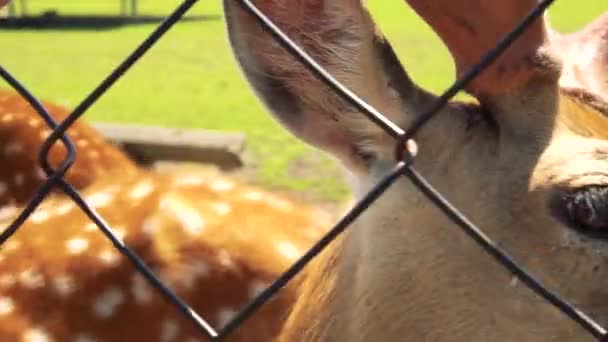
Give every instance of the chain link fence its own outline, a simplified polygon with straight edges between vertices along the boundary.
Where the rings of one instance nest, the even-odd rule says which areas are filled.
[[[57,123],[33,94],[0,65],[0,76],[28,101],[53,131],[41,148],[38,161],[48,177],[13,223],[0,232],[0,248],[20,227],[53,189],[59,189],[69,196],[124,256],[130,260],[138,271],[187,318],[198,327],[201,334],[211,340],[224,340],[268,301],[370,206],[399,178],[406,177],[437,207],[493,258],[539,295],[553,305],[600,341],[608,341],[606,330],[584,313],[550,290],[518,264],[514,260],[436,191],[414,167],[415,157],[407,148],[418,130],[436,115],[451,99],[507,49],[527,28],[532,22],[540,17],[555,0],[543,0],[507,35],[473,67],[441,95],[433,105],[405,130],[401,129],[335,79],[284,33],[249,0],[234,0],[263,26],[283,47],[340,96],[358,109],[371,120],[394,138],[396,163],[392,171],[370,191],[321,239],[273,283],[263,291],[240,312],[221,330],[216,330],[194,311],[162,282],[137,254],[130,249],[83,198],[75,188],[63,178],[75,161],[76,151],[73,142],[65,134],[67,129],[91,107],[110,88],[196,4],[199,0],[184,0],[164,22],[82,101],[64,121]],[[49,150],[60,141],[67,148],[67,157],[59,168],[52,168],[48,160]]]

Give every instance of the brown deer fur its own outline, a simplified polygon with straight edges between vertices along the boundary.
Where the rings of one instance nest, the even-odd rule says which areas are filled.
[[[597,194],[591,208],[580,207],[573,199],[592,190],[602,195],[608,184],[608,123],[601,98],[589,94],[588,89],[560,89],[561,62],[559,54],[549,48],[549,33],[542,20],[538,20],[503,58],[467,89],[479,99],[480,105],[451,102],[415,136],[421,150],[414,165],[440,192],[540,279],[605,325],[608,321],[608,244],[589,232],[603,232],[608,226],[603,209],[608,197]],[[405,179],[398,180],[362,217],[311,266],[280,341],[593,341],[593,337],[518,282],[476,245]],[[354,192],[359,196],[379,181],[393,166],[394,141],[340,98],[279,46],[267,32],[232,0],[225,0],[227,27],[234,53],[249,83],[276,118],[302,140],[327,151],[343,162],[356,178]],[[403,69],[360,0],[259,0],[253,2],[340,81],[403,128],[437,98],[416,86]],[[435,29],[452,52],[459,73],[476,62],[477,58],[538,3],[534,0],[517,0],[501,3],[487,0],[438,1],[407,1]]]

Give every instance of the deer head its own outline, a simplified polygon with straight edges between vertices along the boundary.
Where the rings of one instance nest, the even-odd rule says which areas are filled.
[[[480,104],[452,102],[416,134],[420,151],[415,161],[416,168],[450,201],[540,279],[605,325],[608,321],[608,241],[608,118],[608,105],[584,88],[560,88],[561,62],[558,54],[552,54],[545,22],[540,18],[488,69],[466,88]],[[332,247],[313,263],[282,336],[282,341],[582,341],[592,338],[526,287],[513,280],[510,274],[487,256],[406,179],[398,180]],[[227,26],[231,46],[248,82],[275,118],[300,139],[332,154],[349,169],[356,180],[353,191],[360,196],[393,169],[395,141],[327,87],[281,47],[236,1],[224,0]],[[260,0],[252,2],[342,83],[404,129],[436,100],[436,96],[418,87],[408,75],[360,0]],[[408,4],[436,31],[451,53],[459,76],[473,65],[537,5],[537,0],[490,1],[408,0]]]
[[[35,191],[47,176],[39,166],[38,157],[41,146],[51,132],[45,122],[21,96],[11,91],[0,89],[0,165],[4,165],[0,170],[0,206],[9,204],[14,205],[21,205],[30,199]],[[67,134],[73,141],[76,147],[77,155],[74,165],[66,174],[66,180],[77,188],[82,189],[91,184],[96,179],[110,173],[130,174],[136,172],[135,163],[124,153],[115,146],[105,140],[102,135],[86,124],[77,122],[67,130]],[[49,157],[50,165],[58,168],[66,157],[66,150],[63,143],[59,142],[51,148]],[[65,119],[69,113],[67,109],[46,101],[42,103],[49,112],[58,121]]]

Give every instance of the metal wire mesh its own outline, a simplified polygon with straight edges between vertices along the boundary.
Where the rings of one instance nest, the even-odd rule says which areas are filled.
[[[405,147],[408,140],[446,105],[448,101],[474,79],[509,47],[555,0],[542,0],[525,18],[473,67],[442,94],[430,108],[424,112],[404,131],[336,80],[285,34],[249,0],[234,0],[265,27],[284,48],[341,97],[353,105],[395,139],[396,163],[392,171],[371,190],[321,239],[285,272],[218,332],[163,283],[135,252],[131,250],[85,200],[73,186],[63,179],[74,162],[76,155],[75,145],[65,133],[67,129],[79,118],[159,40],[187,13],[198,0],[185,0],[162,24],[83,100],[64,121],[57,123],[40,102],[17,80],[0,65],[0,76],[28,101],[53,131],[43,144],[38,159],[48,177],[13,223],[0,233],[0,247],[16,232],[44,199],[54,188],[58,188],[71,198],[123,255],[131,261],[136,269],[140,273],[210,340],[222,340],[228,337],[269,300],[368,208],[399,178],[406,177],[437,207],[493,258],[539,295],[553,305],[600,341],[608,341],[606,330],[584,313],[550,290],[518,264],[505,252],[454,207],[439,193],[413,168],[414,158]],[[59,140],[67,148],[67,156],[59,168],[53,170],[48,161],[49,151]]]

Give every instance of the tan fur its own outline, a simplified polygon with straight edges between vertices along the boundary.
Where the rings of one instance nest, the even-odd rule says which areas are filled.
[[[543,57],[523,65],[520,53],[507,54],[502,61],[508,86],[492,81],[491,73],[473,88],[481,105],[449,104],[416,135],[420,148],[415,167],[461,211],[546,284],[589,313],[602,324],[608,324],[607,247],[602,240],[582,236],[559,219],[566,209],[551,207],[561,192],[581,191],[589,185],[607,186],[608,121],[603,114],[604,104],[581,90],[559,90],[560,61],[549,53],[547,28],[539,21],[530,30],[519,47],[525,57]],[[472,341],[593,341],[591,336],[525,287],[487,255],[405,179],[400,179],[328,250],[311,265],[297,301],[279,341]],[[265,49],[276,43],[232,1],[224,0],[229,37],[236,56],[248,80],[275,117],[298,137],[337,156],[357,178],[353,189],[359,196],[383,178],[395,163],[393,157],[394,141],[381,133],[371,122],[363,129],[361,115],[340,100],[280,48]],[[259,0],[254,3],[285,31],[343,83],[404,128],[436,98],[417,87],[397,65],[397,61],[380,42],[384,40],[359,1],[339,0]],[[457,2],[465,24],[484,30],[496,25],[483,40],[466,39],[466,32],[445,32],[454,9],[450,1],[437,1],[421,12],[439,33],[453,52],[470,49],[471,56],[455,62],[465,66],[532,7],[536,1],[518,0],[497,8],[485,1],[470,0]],[[424,6],[423,2],[411,0],[411,5]],[[348,51],[343,44],[358,47]],[[307,23],[297,20],[300,13]],[[313,39],[306,33],[313,29]]]

